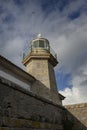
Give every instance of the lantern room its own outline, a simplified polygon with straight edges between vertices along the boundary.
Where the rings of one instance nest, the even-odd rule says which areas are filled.
[[[31,41],[31,50],[36,49],[44,49],[50,51],[50,47],[49,42],[47,39],[41,37],[41,34],[39,34],[37,38]]]

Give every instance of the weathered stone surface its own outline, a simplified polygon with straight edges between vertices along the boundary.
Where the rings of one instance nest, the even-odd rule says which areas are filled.
[[[31,88],[33,92],[34,92],[41,96],[41,95],[46,98],[53,101],[54,102],[58,104],[61,104],[61,101],[60,101],[58,93],[57,88],[55,77],[54,68],[53,70],[53,65],[51,64],[50,63],[48,59],[43,59],[45,58],[41,59],[34,58],[29,61],[28,62],[26,65],[26,71],[33,76],[38,80],[40,84],[38,86],[37,83],[34,83]],[[38,91],[39,89],[39,93]]]
[[[60,105],[56,104],[56,92],[55,94],[50,91],[51,92],[51,96],[49,93],[49,88],[48,88],[39,81],[37,80],[33,77],[29,75],[25,72],[20,69],[11,63],[10,63],[1,57],[0,57],[2,60],[0,64],[0,69],[6,72],[24,82],[28,84],[29,83],[30,88],[33,88],[30,90],[34,90],[34,93],[31,92],[25,88],[25,86],[22,87],[21,84],[19,85],[10,80],[6,80],[9,78],[6,78],[1,75],[0,76],[0,130],[63,130],[64,127],[64,130],[87,130],[87,103],[75,105],[72,105],[66,106],[66,109]],[[45,98],[43,98],[45,94],[48,95],[47,99]],[[50,78],[54,83],[54,80],[52,76]],[[53,100],[46,100],[48,99],[52,98],[51,99],[53,98]],[[55,89],[51,89],[54,91],[55,93]],[[54,103],[51,101],[55,100]],[[36,95],[37,93],[39,96]],[[51,66],[50,64],[50,66],[49,69]],[[51,75],[51,70],[50,73]]]
[[[69,108],[70,109],[66,109],[48,100],[38,96],[18,86],[15,85],[17,84],[10,83],[10,85],[9,86],[9,81],[6,81],[1,79],[0,82],[0,130],[29,130],[27,129],[32,130],[63,130],[63,126],[64,128],[65,126],[64,130],[69,130],[70,127],[70,130],[87,130],[87,116],[86,118],[87,110],[87,104],[84,104],[78,105],[76,107],[70,106],[65,108]],[[65,128],[67,128],[69,129],[65,129]],[[77,115],[75,114],[78,113]]]
[[[73,115],[74,129],[79,130],[81,129],[82,130],[87,130],[87,103],[82,103],[82,104],[68,105],[67,105],[64,107],[68,110],[68,114],[69,118],[72,118],[72,114]],[[69,114],[70,112],[70,116]],[[80,120],[80,124],[79,122]],[[77,129],[77,128],[78,128],[79,129]]]
[[[59,128],[62,129],[62,125],[58,125],[57,123],[47,123],[49,122],[44,123],[46,122],[34,121],[27,119],[13,118],[9,117],[11,118],[7,117],[3,117],[3,124],[0,126],[14,127],[19,128],[17,127],[21,128],[25,127],[23,128],[34,128],[39,129],[40,128],[51,129],[55,129]]]
[[[48,60],[44,59],[43,61],[43,59],[39,60],[35,60],[35,63],[33,59],[33,64],[31,59],[31,61],[30,61],[28,65],[30,65],[29,68],[31,69],[29,69],[34,75],[35,76],[38,78],[36,80],[34,77],[22,70],[18,67],[6,59],[4,57],[0,56],[0,76],[5,78],[10,81],[9,84],[11,87],[11,82],[14,82],[21,87],[27,89],[25,90],[29,90],[38,95],[45,98],[50,100],[58,104],[59,104],[59,100],[58,100],[59,98],[57,90],[52,92],[52,89],[48,88],[50,87],[50,84],[49,75],[51,75],[51,73],[49,73],[49,69],[47,69],[51,67],[48,67]],[[56,88],[56,82],[55,81],[55,77],[53,76],[54,78],[54,80],[51,77],[52,83],[53,81],[55,82],[55,83],[53,83],[52,86],[54,85],[54,88]],[[52,72],[52,76],[53,74],[54,76],[54,69]],[[60,98],[60,103],[62,106],[62,102]],[[50,70],[53,69],[52,66]],[[33,69],[34,67],[35,69],[35,70]]]
[[[35,59],[31,60],[28,64],[27,62],[27,67],[26,68],[27,72],[34,76],[35,78],[36,76],[36,79],[42,82],[46,87],[50,88],[49,79],[48,66],[47,60],[43,59],[45,60],[41,59]]]
[[[33,94],[32,93],[25,90],[25,91],[17,87],[14,87],[15,85],[11,83],[11,86],[9,86],[9,83],[7,81],[3,83],[1,79],[0,88],[0,106],[2,115],[1,113],[0,116],[1,122],[0,126],[13,127],[22,127],[27,128],[27,127],[31,128],[44,129],[60,129],[62,130],[62,112],[64,108],[53,103],[45,99],[39,97]]]
[[[40,94],[41,96],[40,91],[41,91],[42,94],[42,89],[44,91],[42,95],[44,97],[60,105],[62,105],[61,100],[58,93],[57,88],[57,86],[55,78],[54,68],[58,63],[56,55],[54,51],[50,51],[52,50],[50,47],[49,42],[47,42],[47,46],[45,40],[47,41],[49,41],[44,38],[37,38],[31,41],[31,47],[30,45],[31,50],[29,54],[28,54],[24,57],[22,62],[26,67],[26,71],[30,74],[36,78],[36,80],[40,81],[43,85],[43,88],[42,85],[41,86],[41,90],[39,86],[36,86],[36,89],[35,87],[34,89],[35,85],[31,87],[34,87],[32,88],[33,92],[37,93],[38,95]],[[43,46],[39,46],[40,43],[38,42],[41,41],[43,42]],[[39,89],[39,92],[40,93],[38,93],[38,89]],[[44,89],[45,86],[46,89]],[[38,43],[36,43],[37,41]],[[46,90],[48,91],[45,91]]]

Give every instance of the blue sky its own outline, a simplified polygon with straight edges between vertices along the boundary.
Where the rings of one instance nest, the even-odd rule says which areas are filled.
[[[15,64],[23,69],[25,69],[21,62],[22,58],[23,52],[25,48],[29,47],[30,41],[37,36],[38,33],[41,33],[43,37],[47,38],[50,42],[51,47],[54,49],[57,54],[58,59],[59,63],[55,69],[56,79],[59,92],[65,96],[66,96],[66,98],[64,102],[64,104],[68,104],[84,102],[87,101],[87,95],[86,97],[87,87],[87,48],[87,0],[0,0],[0,54],[1,54],[5,57],[10,60]]]

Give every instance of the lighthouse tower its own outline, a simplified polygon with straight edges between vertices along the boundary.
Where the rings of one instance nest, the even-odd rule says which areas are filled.
[[[26,66],[26,71],[33,76],[42,84],[39,85],[41,85],[41,89],[37,89],[40,87],[38,84],[35,88],[35,92],[38,94],[41,92],[39,91],[44,91],[44,94],[41,94],[43,97],[55,102],[58,104],[60,104],[60,101],[57,89],[57,86],[55,78],[54,67],[58,64],[57,57],[56,53],[54,52],[50,46],[50,45],[49,41],[45,38],[42,37],[40,33],[37,37],[38,38],[33,39],[30,44],[30,51],[26,54],[24,55],[22,63]],[[33,88],[33,85],[32,86]]]

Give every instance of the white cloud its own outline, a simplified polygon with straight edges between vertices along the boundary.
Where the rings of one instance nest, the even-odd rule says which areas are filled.
[[[87,102],[87,93],[86,95],[87,89],[87,65],[85,66],[82,68],[81,68],[80,72],[82,72],[76,75],[75,77],[75,74],[72,80],[72,83],[73,87],[71,89],[66,87],[63,91],[60,91],[60,93],[64,95],[66,97],[64,101],[63,102],[64,105],[68,104],[72,104],[79,103]]]

